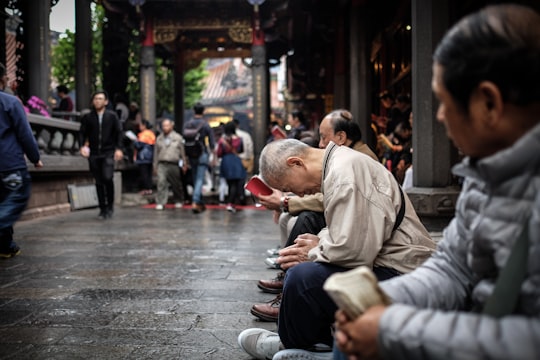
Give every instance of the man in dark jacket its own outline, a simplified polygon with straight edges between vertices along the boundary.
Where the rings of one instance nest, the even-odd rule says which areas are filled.
[[[25,154],[37,169],[43,166],[40,157],[39,150],[21,103],[17,98],[0,91],[0,202],[0,257],[9,258],[19,254],[20,250],[13,240],[13,226],[20,216],[27,204],[31,191],[31,181],[24,156]],[[5,73],[5,66],[0,63],[0,79]]]
[[[88,158],[90,170],[95,179],[100,211],[98,218],[105,219],[112,217],[113,212],[114,194],[114,185],[113,181],[114,165],[115,160],[120,161],[123,157],[123,153],[121,149],[122,137],[122,131],[121,124],[116,114],[112,111],[106,109],[108,102],[107,92],[99,91],[92,95],[93,110],[82,118],[79,136],[80,152],[82,156]]]

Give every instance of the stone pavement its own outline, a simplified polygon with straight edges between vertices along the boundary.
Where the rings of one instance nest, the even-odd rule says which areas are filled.
[[[141,207],[116,208],[113,220],[97,220],[97,209],[84,210],[20,222],[15,226],[15,237],[23,252],[17,257],[0,261],[0,359],[250,359],[237,345],[237,335],[246,328],[257,327],[275,330],[276,324],[256,321],[249,311],[252,303],[270,301],[275,295],[261,293],[256,286],[257,279],[275,277],[276,270],[266,269],[264,264],[265,250],[278,244],[278,231],[270,212],[252,207],[232,215],[223,209],[213,209],[197,215],[186,209],[167,209],[161,212]],[[427,227],[438,237],[443,223],[436,221]]]

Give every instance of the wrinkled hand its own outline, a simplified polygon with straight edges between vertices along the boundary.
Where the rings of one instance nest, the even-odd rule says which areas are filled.
[[[268,195],[262,195],[262,194],[258,196],[259,200],[260,203],[268,209],[271,210],[280,210],[280,201],[283,194],[282,192],[274,188],[272,194]]]
[[[379,357],[377,340],[379,332],[379,324],[381,316],[386,309],[386,305],[376,305],[366,310],[366,312],[354,320],[349,319],[342,310],[338,310],[335,315],[336,320],[335,324],[336,330],[334,335],[338,348],[349,356],[349,360],[364,359],[376,359]]]
[[[294,266],[300,263],[309,261],[308,254],[310,250],[318,245],[319,241],[319,237],[315,235],[311,234],[302,234],[297,237],[294,244],[279,251],[279,256],[276,261],[276,262],[280,264],[282,269],[285,270]]]
[[[119,150],[119,149],[115,151],[114,155],[114,159],[117,161],[119,161],[123,159],[123,154],[122,150]]]

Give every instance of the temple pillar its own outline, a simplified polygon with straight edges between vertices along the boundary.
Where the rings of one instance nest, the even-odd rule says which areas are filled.
[[[176,131],[182,132],[184,121],[184,58],[182,50],[178,46],[174,55],[174,75],[173,73],[174,81],[174,109],[175,125]]]
[[[409,196],[417,212],[422,215],[449,215],[453,213],[458,192],[457,188],[450,188],[451,182],[451,164],[453,148],[445,132],[444,126],[436,121],[436,113],[438,104],[431,90],[432,68],[432,55],[438,43],[448,28],[449,1],[412,0],[412,104],[414,120],[413,125],[413,180],[414,188],[408,191]]]
[[[370,15],[366,5],[362,5],[357,1],[353,1],[351,5],[349,33],[349,59],[350,97],[349,106],[354,118],[359,125],[362,132],[362,140],[369,145],[371,149],[375,149],[376,145],[375,135],[371,129],[371,78],[370,61],[371,43],[370,30],[371,26]]]
[[[76,109],[79,110],[89,108],[92,89],[92,40],[91,17],[91,0],[76,0],[75,5],[75,54],[76,68],[75,79],[76,101]]]
[[[26,32],[25,41],[25,46],[27,47],[25,63],[27,68],[24,81],[28,83],[28,96],[36,96],[47,102],[50,83],[50,32],[49,25],[50,1],[33,1],[27,0],[23,3],[24,8],[23,13],[25,17],[24,26]]]
[[[142,44],[141,51],[140,69],[141,105],[141,113],[142,119],[146,119],[154,126],[156,122],[155,77],[155,58],[152,19],[147,19],[145,30],[145,37]]]
[[[256,174],[258,171],[258,161],[261,152],[266,143],[267,129],[269,122],[269,72],[267,64],[266,51],[266,47],[264,41],[264,33],[260,27],[258,5],[254,5],[254,20],[252,42],[252,71],[253,101],[253,131],[254,153],[255,158],[254,171]]]

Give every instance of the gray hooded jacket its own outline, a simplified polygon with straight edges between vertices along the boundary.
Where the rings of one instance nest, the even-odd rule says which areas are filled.
[[[474,163],[468,158],[454,168],[454,174],[465,177],[465,181],[457,206],[455,217],[447,228],[435,254],[414,272],[382,283],[383,289],[390,295],[394,302],[383,315],[380,323],[379,346],[384,359],[540,359],[540,126],[539,124],[511,147]],[[484,304],[493,290],[497,274],[505,265],[513,246],[524,226],[528,226],[529,236],[529,253],[527,275],[521,286],[517,309],[514,314],[497,319],[469,311],[476,304]]]

